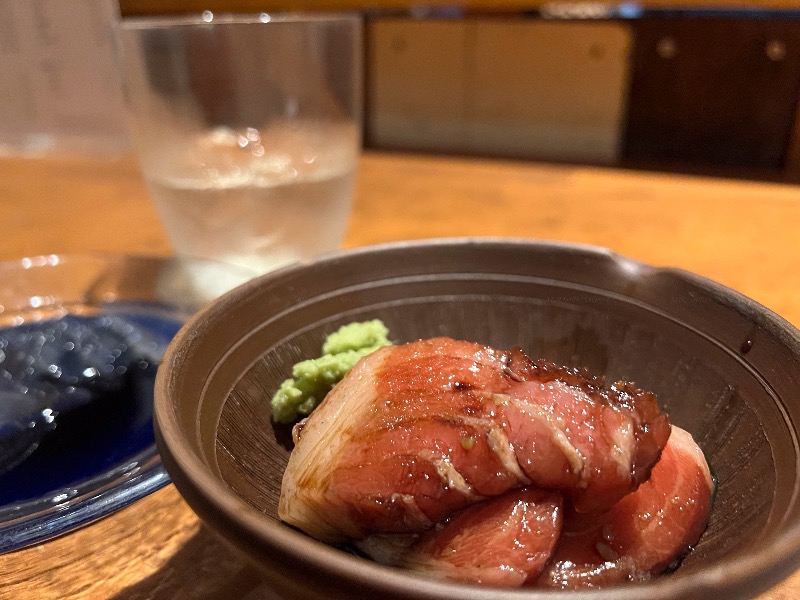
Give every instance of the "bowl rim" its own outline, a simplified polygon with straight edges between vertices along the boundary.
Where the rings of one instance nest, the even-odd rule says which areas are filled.
[[[775,332],[782,333],[800,354],[800,332],[795,326],[766,307],[734,290],[700,275],[675,267],[657,267],[624,256],[605,247],[578,243],[499,237],[452,237],[388,242],[340,250],[303,263],[296,263],[258,277],[228,292],[190,318],[168,347],[156,380],[154,416],[157,443],[173,482],[192,508],[204,519],[209,516],[220,517],[238,533],[257,540],[291,560],[337,576],[359,581],[410,598],[434,597],[445,599],[468,598],[478,600],[499,599],[516,600],[554,597],[566,592],[537,589],[503,590],[425,579],[408,572],[361,559],[324,544],[288,527],[269,521],[216,477],[181,434],[181,428],[170,401],[170,390],[181,370],[181,362],[174,359],[184,345],[197,343],[199,337],[194,331],[201,323],[219,320],[230,309],[262,287],[284,276],[304,269],[311,264],[318,265],[365,255],[469,245],[577,252],[610,261],[623,269],[673,273],[708,294],[726,296],[736,307],[756,312]],[[602,589],[572,592],[570,597],[588,600],[633,600],[645,596],[654,600],[690,596],[699,591],[726,593],[732,598],[753,594],[767,589],[793,572],[800,563],[800,520],[769,546],[753,554],[734,555],[709,567],[674,578],[657,578],[646,583],[636,583]],[[794,501],[798,498],[796,483]]]

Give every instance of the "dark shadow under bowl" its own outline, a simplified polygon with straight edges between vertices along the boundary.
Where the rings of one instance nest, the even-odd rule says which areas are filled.
[[[443,240],[380,246],[332,255],[312,264],[280,270],[239,287],[197,315],[170,345],[156,381],[156,435],[167,470],[186,500],[211,527],[260,565],[275,588],[291,598],[551,598],[554,594],[535,590],[503,591],[436,582],[407,572],[386,568],[319,543],[277,521],[281,479],[291,447],[288,429],[272,425],[268,400],[296,361],[318,355],[324,336],[350,321],[381,318],[397,342],[443,334],[506,348],[519,345],[531,355],[586,368],[611,380],[626,379],[655,392],[674,423],[688,430],[704,450],[720,484],[708,531],[676,572],[648,583],[586,592],[578,598],[750,598],[790,573],[800,564],[800,511],[798,507],[798,422],[800,418],[800,332],[752,300],[683,270],[652,268],[598,248],[504,240]]]

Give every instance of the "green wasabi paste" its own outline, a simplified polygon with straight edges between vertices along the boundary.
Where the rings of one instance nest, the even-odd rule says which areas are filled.
[[[292,377],[285,380],[274,395],[271,402],[273,420],[280,423],[291,423],[311,413],[335,384],[349,372],[361,358],[382,347],[393,344],[388,338],[388,330],[381,320],[375,319],[370,321],[350,323],[341,327],[326,338],[322,346],[322,355],[318,358],[303,360],[292,367]]]

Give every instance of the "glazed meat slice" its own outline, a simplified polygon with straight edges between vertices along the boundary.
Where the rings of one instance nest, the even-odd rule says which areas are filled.
[[[514,447],[516,457],[523,470],[535,485],[567,491],[577,512],[595,512],[608,508],[648,478],[670,434],[669,420],[659,409],[655,396],[622,381],[606,388],[602,379],[591,377],[583,370],[568,369],[544,360],[533,361],[516,348],[509,355],[506,371],[515,380],[506,394],[495,394],[496,413]]]
[[[685,554],[697,541],[706,527],[712,495],[712,479],[703,454],[686,431],[673,426],[671,436],[649,480],[602,515],[571,513],[564,518],[559,493],[526,488],[512,490],[501,496],[469,507],[424,533],[411,535],[395,534],[370,536],[358,546],[378,562],[426,572],[435,577],[496,587],[518,587],[532,585],[568,589],[608,586],[631,580],[645,580],[661,572]]]
[[[281,518],[323,541],[357,540],[377,532],[407,533],[424,531],[465,507],[517,488],[531,486],[564,491],[577,511],[605,511],[647,478],[669,435],[669,420],[659,412],[655,397],[626,385],[607,386],[579,371],[558,367],[546,361],[533,361],[520,350],[506,351],[446,338],[437,338],[384,348],[366,357],[338,384],[296,433],[296,444],[284,475],[279,511]]]
[[[610,585],[631,580],[645,580],[664,571],[675,561],[681,558],[696,544],[707,525],[711,506],[713,482],[705,457],[688,432],[673,426],[672,433],[659,461],[652,471],[650,479],[615,505],[604,516],[571,514],[565,517],[563,532],[551,564],[539,580],[539,586],[572,589]]]
[[[555,548],[561,529],[563,508],[561,493],[527,488],[521,488],[462,510],[446,521],[422,534],[386,534],[373,536],[359,543],[359,547],[379,562],[421,571],[437,578],[496,587],[519,587],[535,581],[543,570]]]

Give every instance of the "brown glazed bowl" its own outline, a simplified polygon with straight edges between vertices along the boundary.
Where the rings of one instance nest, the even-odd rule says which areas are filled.
[[[157,375],[155,417],[158,445],[172,481],[201,518],[215,531],[259,565],[276,592],[287,598],[501,600],[569,597],[596,600],[742,598],[756,595],[800,567],[800,507],[798,500],[800,401],[800,331],[748,298],[698,276],[676,269],[650,267],[599,248],[523,241],[452,239],[378,246],[334,254],[318,261],[273,272],[236,288],[195,316],[173,341]],[[612,380],[627,379],[655,392],[674,423],[690,431],[708,456],[720,484],[710,524],[696,548],[674,573],[643,583],[577,593],[528,590],[507,591],[433,581],[414,573],[382,566],[318,542],[279,522],[276,513],[281,481],[291,445],[288,429],[272,425],[268,401],[295,361],[318,355],[324,336],[349,321],[382,318],[397,342],[442,334],[508,348],[519,345],[531,355],[589,369]]]

